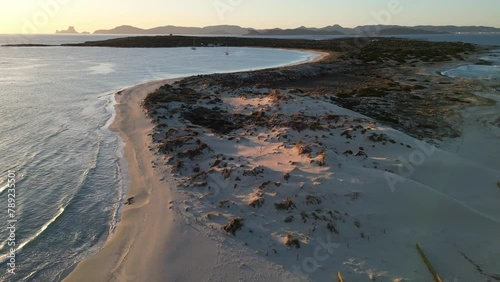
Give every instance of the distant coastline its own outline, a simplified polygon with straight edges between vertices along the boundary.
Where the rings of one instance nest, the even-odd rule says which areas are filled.
[[[392,38],[399,38],[409,40],[424,40],[432,42],[461,42],[486,46],[496,46],[500,47],[500,34],[467,34],[411,34],[378,36],[371,36],[317,35],[303,36],[297,35],[279,36],[281,35],[265,36],[210,35],[212,36],[204,35],[157,35],[153,36],[141,35],[93,35],[71,34],[40,35],[25,35],[17,37],[11,37],[7,35],[0,36],[0,46],[5,47],[33,47],[56,46],[91,46],[95,47],[99,46],[114,47],[192,47],[194,38],[196,45],[200,47],[207,46],[207,47],[224,45],[236,47],[241,46],[281,47],[288,48],[290,43],[296,47],[300,45],[303,46],[298,48],[317,48],[321,47],[328,48],[328,44],[335,46],[337,45],[335,40],[341,40],[358,42],[358,44],[365,45],[372,40]],[[318,44],[304,44],[304,42],[315,42]],[[12,39],[19,39],[18,41]]]
[[[389,25],[367,25],[350,28],[343,27],[339,25],[333,25],[320,28],[308,27],[302,26],[297,28],[285,29],[280,28],[264,29],[258,29],[233,25],[222,25],[202,27],[186,27],[170,25],[145,29],[128,25],[124,25],[109,29],[101,29],[97,30],[92,34],[113,34],[136,35],[167,35],[171,34],[196,35],[245,35],[254,36],[299,35],[344,35],[351,36],[356,35],[373,36],[409,34],[449,34],[472,33],[476,34],[481,33],[500,33],[500,28],[481,26],[435,26],[427,25],[411,26]],[[78,33],[72,25],[66,30],[58,31],[55,33],[69,33],[76,34]],[[81,34],[89,34],[87,31]]]

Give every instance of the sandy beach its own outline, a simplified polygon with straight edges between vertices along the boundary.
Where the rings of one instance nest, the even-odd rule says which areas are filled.
[[[123,137],[131,182],[128,198],[134,197],[123,209],[122,219],[115,233],[98,253],[82,261],[63,281],[334,281],[339,270],[347,281],[430,281],[432,277],[415,249],[415,244],[420,243],[444,279],[464,281],[486,281],[499,278],[496,257],[500,249],[496,234],[500,234],[500,194],[496,185],[499,170],[434,147],[361,114],[338,106],[331,95],[312,95],[299,89],[244,86],[235,87],[213,84],[201,78],[186,79],[181,84],[170,80],[150,82],[127,89],[117,94],[116,117],[112,127]],[[242,72],[234,75],[243,80],[258,74]]]

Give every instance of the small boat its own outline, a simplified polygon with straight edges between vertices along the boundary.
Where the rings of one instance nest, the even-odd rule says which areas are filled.
[[[229,51],[227,44],[226,47],[225,55],[229,55],[230,54]]]

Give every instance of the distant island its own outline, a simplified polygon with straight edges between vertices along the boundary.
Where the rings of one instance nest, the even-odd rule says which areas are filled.
[[[291,29],[279,29],[279,28],[261,31],[250,29],[246,35],[302,35],[346,35],[346,34],[336,30],[313,29],[308,29],[304,27],[299,27],[301,28]]]
[[[56,30],[56,34],[91,34],[88,32],[83,32],[81,33],[77,32],[74,26],[69,26],[68,29],[64,30]]]
[[[381,30],[377,35],[396,35],[425,34],[451,34],[450,32],[440,31],[427,30],[415,28],[397,27],[391,27],[393,28],[389,28]]]
[[[294,29],[282,29],[278,28],[268,29],[261,29],[249,28],[233,25],[221,25],[202,27],[185,27],[170,25],[145,29],[127,25],[123,25],[110,29],[104,29],[96,30],[93,34],[128,34],[139,35],[166,34],[205,35],[209,34],[214,35],[237,35],[260,36],[293,35],[358,35],[362,34],[377,35],[426,34],[441,34],[464,33],[500,33],[500,28],[481,26],[431,26],[427,25],[413,26],[383,25],[370,25],[360,26],[353,28],[348,28],[337,25],[332,25],[321,28],[311,28],[302,26]],[[74,27],[70,27],[67,31],[57,32],[60,33],[75,33]]]
[[[201,28],[202,27],[182,27],[170,25],[146,29],[139,28],[128,25],[121,25],[123,26],[116,27],[112,29],[106,30],[104,29],[95,31],[94,34],[135,34],[139,35],[146,34],[214,34],[243,35],[248,34],[249,28],[243,28],[239,26],[227,25],[209,26]]]

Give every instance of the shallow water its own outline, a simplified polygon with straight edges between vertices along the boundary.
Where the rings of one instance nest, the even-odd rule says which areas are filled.
[[[498,50],[494,50],[484,55],[481,59],[488,63],[490,65],[476,65],[470,64],[462,66],[449,70],[443,72],[442,74],[452,77],[461,77],[479,79],[500,79],[500,49]]]

